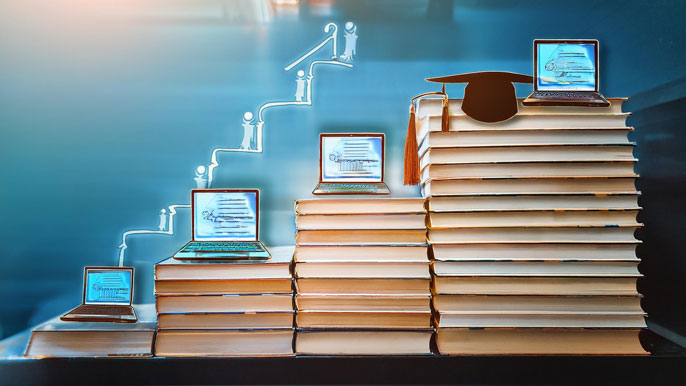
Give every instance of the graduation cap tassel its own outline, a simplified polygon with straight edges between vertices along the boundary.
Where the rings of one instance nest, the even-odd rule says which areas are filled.
[[[419,175],[419,164],[418,149],[416,129],[416,122],[415,124],[416,117],[414,103],[412,101],[410,108],[410,117],[408,125],[408,130],[405,144],[404,159],[404,185],[415,185],[420,182]]]
[[[447,95],[445,95],[445,97],[442,102],[441,123],[441,131],[443,132],[447,132],[450,130],[449,115],[448,104],[449,106],[449,100]]]

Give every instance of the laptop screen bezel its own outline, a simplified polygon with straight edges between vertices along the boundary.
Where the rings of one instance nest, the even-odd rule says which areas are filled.
[[[319,182],[322,183],[361,183],[365,182],[370,183],[383,183],[385,176],[385,133],[320,133],[319,160]],[[323,177],[324,168],[323,147],[323,142],[325,137],[340,137],[344,138],[359,137],[377,137],[381,138],[381,176],[380,180],[365,178],[363,178],[330,179],[326,180]]]
[[[192,231],[191,235],[193,241],[209,242],[214,241],[225,241],[229,242],[238,241],[250,242],[259,240],[260,205],[259,200],[259,189],[193,189],[191,192],[191,221]],[[256,226],[255,239],[242,238],[234,239],[224,237],[214,238],[204,238],[201,240],[196,240],[195,235],[196,212],[195,209],[195,193],[255,193],[255,208]]]
[[[599,41],[596,39],[535,39],[533,42],[534,66],[533,64],[534,82],[534,91],[539,91],[538,86],[538,44],[592,44],[594,47],[595,85],[594,92],[598,92],[599,88]],[[550,91],[555,92],[559,91],[574,92],[590,92],[587,90],[582,90],[554,89],[546,88],[545,91]]]
[[[89,271],[129,271],[131,278],[131,284],[129,300],[128,306],[132,306],[132,302],[134,293],[134,267],[115,267],[107,266],[109,267],[95,266],[88,266],[84,268],[83,289],[82,300],[82,304],[97,305],[104,305],[127,306],[123,303],[105,302],[86,302],[87,280]]]

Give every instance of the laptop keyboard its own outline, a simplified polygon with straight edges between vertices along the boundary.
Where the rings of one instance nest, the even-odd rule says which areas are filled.
[[[548,98],[571,99],[587,99],[592,100],[599,99],[599,95],[594,92],[571,92],[557,91],[553,92],[541,91],[533,93],[532,97],[537,98]]]
[[[345,190],[356,189],[375,190],[379,188],[379,184],[359,183],[320,183],[320,189],[331,190]]]
[[[86,304],[87,305],[82,305],[75,309],[72,313],[79,314],[106,315],[133,315],[133,308],[129,306],[98,305],[94,305]]]
[[[260,252],[265,250],[261,243],[257,242],[190,242],[179,252]]]

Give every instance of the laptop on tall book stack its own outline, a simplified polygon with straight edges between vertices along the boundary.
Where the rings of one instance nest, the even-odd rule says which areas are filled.
[[[369,134],[338,133],[334,134],[320,134],[320,174],[319,183],[313,191],[314,195],[348,195],[355,194],[378,195],[389,195],[390,191],[384,181],[384,134]]]
[[[574,106],[607,107],[611,104],[598,92],[599,79],[598,72],[598,40],[551,40],[535,39],[534,44],[534,92],[522,102],[525,106]]]
[[[180,260],[219,260],[242,259],[266,259],[270,258],[270,253],[258,238],[259,234],[259,189],[196,189],[191,191],[192,233],[192,240],[174,254],[174,258]]]

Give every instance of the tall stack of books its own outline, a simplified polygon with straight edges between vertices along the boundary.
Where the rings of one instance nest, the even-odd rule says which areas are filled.
[[[525,107],[519,101],[519,113],[511,119],[497,124],[480,123],[463,114],[460,100],[450,100],[450,132],[440,132],[441,101],[423,100],[419,101],[417,120],[422,192],[428,199],[428,240],[433,253],[434,301],[438,321],[437,345],[441,354],[645,354],[637,335],[645,323],[636,284],[639,274],[634,233],[641,225],[637,221],[639,192],[635,188],[633,145],[626,136],[632,129],[625,124],[628,114],[621,111],[622,99],[612,99],[609,108],[573,107]]]
[[[293,355],[294,323],[294,313],[291,266],[293,251],[292,247],[269,248],[273,256],[268,260],[197,261],[168,259],[155,265],[155,289],[158,318],[158,330],[154,355],[163,357],[186,356],[284,356]]]
[[[431,354],[430,342],[433,331],[430,301],[430,270],[427,252],[425,199],[314,199],[296,201],[295,206],[297,231],[295,257],[297,325],[296,353],[301,354],[322,355]]]

